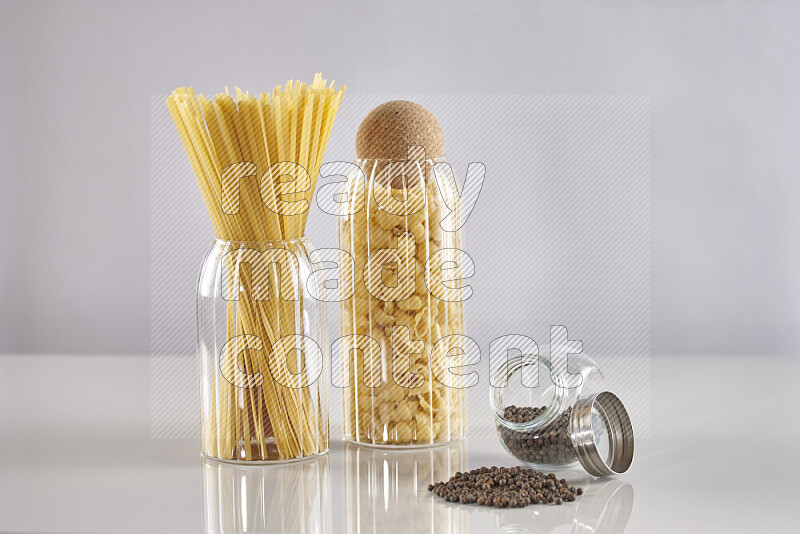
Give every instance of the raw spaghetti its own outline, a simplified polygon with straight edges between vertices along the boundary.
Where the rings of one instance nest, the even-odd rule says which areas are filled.
[[[267,94],[254,95],[236,88],[235,97],[226,92],[211,99],[195,94],[192,88],[177,88],[166,102],[194,172],[217,239],[230,242],[264,243],[289,249],[294,245],[280,243],[301,238],[331,129],[344,92],[317,74],[311,84],[291,81]],[[279,298],[276,293],[287,276],[272,264],[264,275],[273,291],[272,298],[257,299],[252,296],[256,286],[255,273],[240,272],[237,265],[230,265],[227,272],[235,273],[236,299],[226,302],[228,340],[243,333],[261,338],[263,350],[237,350],[238,366],[246,374],[261,374],[264,382],[257,388],[239,388],[225,380],[215,380],[203,415],[202,442],[204,453],[214,457],[233,460],[283,460],[308,456],[326,450],[328,445],[328,422],[319,412],[320,403],[328,399],[312,399],[313,388],[289,388],[279,383],[268,370],[270,350],[279,338],[302,333],[303,322],[297,320],[297,303]]]

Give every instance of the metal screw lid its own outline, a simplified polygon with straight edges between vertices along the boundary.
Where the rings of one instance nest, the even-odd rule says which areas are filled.
[[[611,392],[606,391],[580,398],[574,405],[570,419],[570,433],[578,459],[587,472],[595,476],[604,476],[618,474],[627,471],[633,461],[634,447],[634,436],[630,418],[621,400]],[[599,415],[608,437],[609,451],[607,459],[600,454],[592,415],[593,411]]]

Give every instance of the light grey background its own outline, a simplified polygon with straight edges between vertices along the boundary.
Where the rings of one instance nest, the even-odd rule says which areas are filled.
[[[541,2],[521,1],[420,3],[286,2],[211,3],[195,2],[4,2],[0,3],[0,54],[3,94],[0,105],[0,352],[149,352],[150,166],[149,139],[151,97],[188,83],[208,93],[230,84],[259,90],[293,77],[306,79],[318,70],[347,83],[352,94],[650,94],[651,154],[652,351],[657,352],[797,352],[800,335],[800,283],[798,146],[800,75],[800,4],[793,2]],[[508,186],[534,195],[537,185],[525,176],[502,176]],[[333,244],[316,238],[327,230],[311,228],[311,238],[319,245]],[[509,304],[523,309],[528,303],[519,298]]]

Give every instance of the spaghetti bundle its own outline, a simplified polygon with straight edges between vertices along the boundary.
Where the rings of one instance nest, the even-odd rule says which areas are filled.
[[[276,203],[280,196],[289,197],[282,200],[296,202],[311,201],[332,126],[345,89],[337,90],[317,73],[312,84],[289,81],[284,87],[276,86],[270,94],[251,95],[236,88],[236,100],[228,92],[216,95],[213,101],[202,95],[196,96],[192,88],[178,88],[167,99],[167,104],[193,168],[217,237],[224,240],[257,241],[294,239],[303,236],[308,210],[293,215],[277,214]],[[230,164],[252,162],[260,176],[274,168],[273,163],[290,162],[302,166],[310,175],[311,187],[296,195],[281,195],[280,175],[267,180],[262,191],[253,186],[258,180],[242,181],[239,195],[240,209],[232,215],[223,204],[223,194],[233,189],[224,181],[224,171]]]
[[[314,335],[304,331],[302,291],[294,287],[294,295],[300,294],[299,302],[281,298],[280,291],[297,269],[281,269],[273,262],[259,272],[253,264],[248,271],[240,268],[247,249],[283,248],[293,253],[308,254],[308,244],[302,240],[307,216],[331,129],[344,92],[317,74],[311,84],[291,81],[267,94],[254,95],[236,88],[235,97],[226,92],[210,99],[187,88],[176,89],[166,102],[194,172],[218,240],[229,242],[226,250],[235,252],[220,258],[221,284],[236,296],[225,303],[227,341],[233,340],[233,365],[246,375],[263,377],[258,386],[243,387],[218,373],[223,364],[204,370],[207,389],[204,393],[202,444],[204,453],[217,458],[243,460],[272,460],[297,458],[325,451],[328,443],[327,418],[320,411],[327,399],[320,398],[319,388],[289,387],[272,372],[270,355],[277,341],[287,336]],[[223,343],[214,340],[214,358],[221,357]],[[271,287],[268,298],[259,297],[264,281]]]

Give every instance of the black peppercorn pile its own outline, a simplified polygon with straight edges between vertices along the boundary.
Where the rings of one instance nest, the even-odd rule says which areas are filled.
[[[447,481],[429,485],[428,490],[449,502],[456,502],[464,504],[475,504],[500,508],[512,507],[522,507],[532,504],[544,504],[553,503],[559,505],[566,501],[574,501],[578,495],[582,495],[584,489],[570,486],[565,479],[557,480],[555,473],[546,474],[534,470],[521,467],[482,467],[468,472],[458,472]]]
[[[548,425],[530,432],[515,431],[498,424],[501,437],[509,451],[517,458],[522,461],[534,464],[565,465],[573,462],[577,459],[569,433],[569,424],[572,408],[568,407],[558,418]],[[511,422],[520,423],[532,421],[538,417],[545,411],[546,407],[518,407],[512,405],[504,409],[504,418]]]

